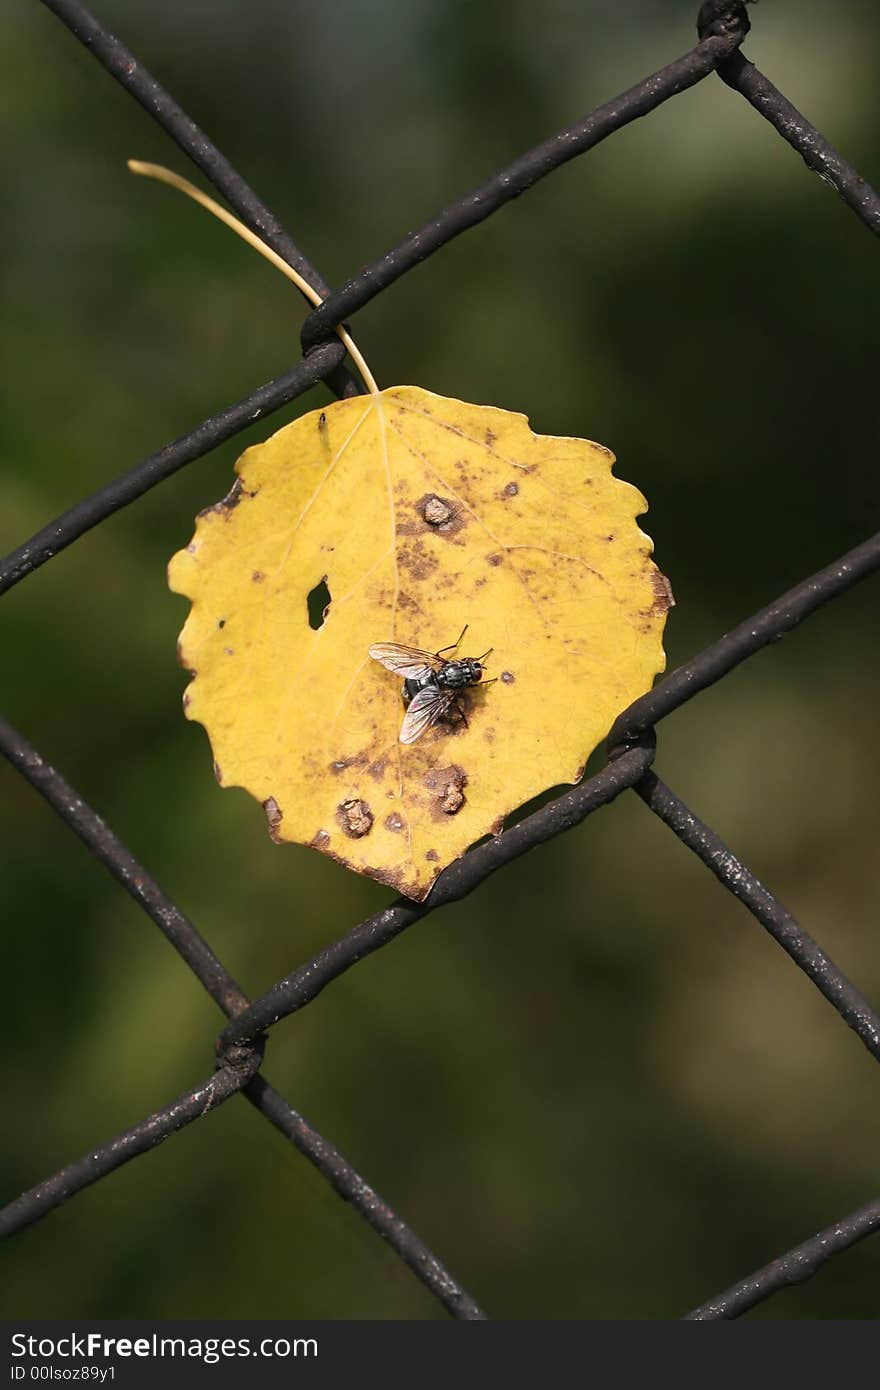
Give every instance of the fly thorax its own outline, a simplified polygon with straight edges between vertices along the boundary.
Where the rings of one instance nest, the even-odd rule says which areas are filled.
[[[460,661],[449,661],[438,674],[438,680],[440,685],[448,689],[461,689],[478,681],[481,675],[481,668],[479,663],[472,659],[464,659]]]

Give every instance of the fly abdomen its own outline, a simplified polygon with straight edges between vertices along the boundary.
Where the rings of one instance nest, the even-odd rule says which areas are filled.
[[[417,678],[407,678],[404,682],[401,694],[404,703],[407,707],[416,694],[427,688],[434,688],[439,690],[440,686],[437,673],[431,670],[428,674]]]

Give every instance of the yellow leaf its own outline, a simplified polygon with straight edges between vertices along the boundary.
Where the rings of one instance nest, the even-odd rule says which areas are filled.
[[[193,541],[170,562],[170,586],[193,601],[180,641],[181,660],[195,675],[185,695],[186,714],[207,727],[221,784],[242,786],[264,804],[274,839],[308,844],[420,901],[438,873],[476,840],[501,828],[505,815],[548,787],[579,779],[586,759],[621,710],[647,689],[664,665],[661,638],[672,594],[650,557],[651,543],[634,522],[647,506],[637,489],[612,477],[613,455],[594,442],[534,435],[522,415],[447,399],[410,386],[338,402],[301,418],[242,455],[230,497],[199,516]],[[466,718],[439,721],[411,745],[401,745],[402,681],[368,656],[370,645],[390,641],[434,651],[453,643],[466,623],[469,631],[460,653],[476,657],[491,647],[484,683],[462,693]],[[324,623],[311,627],[306,599],[323,578],[331,596]]]

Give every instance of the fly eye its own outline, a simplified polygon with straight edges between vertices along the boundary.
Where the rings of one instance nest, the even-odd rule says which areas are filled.
[[[483,668],[479,661],[474,660],[473,664],[473,668],[474,672],[477,677],[481,676]]]

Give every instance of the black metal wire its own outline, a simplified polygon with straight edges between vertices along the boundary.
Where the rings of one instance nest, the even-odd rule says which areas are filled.
[[[334,1147],[314,1130],[259,1074],[246,1088],[244,1094],[317,1168],[343,1200],[353,1205],[375,1230],[393,1249],[451,1315],[461,1320],[484,1320],[487,1315],[428,1248],[375,1191],[360,1176]]]
[[[221,193],[244,221],[324,297],[331,291],[329,285],[246,181],[160,84],[109,29],[98,21],[88,8],[77,0],[42,0],[43,4],[54,13],[98,61],[157,122]]]
[[[260,1049],[241,1049],[240,1057],[216,1070],[212,1077],[112,1140],[91,1150],[81,1159],[65,1167],[0,1210],[0,1236],[7,1236],[31,1224],[79,1192],[141,1154],[147,1152],[172,1134],[211,1111],[238,1093],[260,1061]]]
[[[468,1319],[484,1317],[479,1307],[410,1227],[384,1202],[346,1159],[262,1077],[254,1074],[265,1047],[262,1035],[242,1047],[217,1044],[219,1071],[214,1078],[37,1185],[0,1211],[0,1237],[31,1224],[99,1178],[151,1148],[236,1093],[239,1089],[317,1168],[338,1193],[374,1227],[453,1316]],[[250,1001],[192,924],[84,799],[8,722],[0,718],[0,752],[47,802],[151,918],[228,1017],[246,1009]]]
[[[412,268],[470,228],[474,227],[552,172],[638,118],[647,115],[669,99],[699,82],[717,68],[741,43],[749,27],[743,4],[723,5],[729,23],[703,38],[695,48],[617,97],[593,110],[584,120],[563,130],[529,151],[449,206],[382,256],[366,266],[310,313],[303,325],[301,338],[305,350],[329,336],[340,322],[358,310]]]
[[[219,1038],[217,1069],[211,1079],[18,1198],[0,1214],[0,1233],[20,1228],[241,1090],[388,1242],[450,1313],[477,1320],[485,1315],[412,1231],[323,1137],[258,1074],[266,1028],[315,999],[327,984],[435,909],[464,896],[496,870],[538,844],[570,828],[631,787],[645,802],[752,912],[860,1037],[874,1057],[880,1058],[880,1018],[819,947],[715,834],[651,772],[655,723],[880,566],[880,536],[876,536],[793,589],[674,672],[619,717],[608,737],[609,764],[604,770],[458,861],[440,876],[426,904],[401,899],[349,932],[251,1004],[199,933],[99,817],[21,735],[0,719],[0,749],[150,916],[230,1019]],[[737,49],[750,26],[741,0],[704,0],[698,19],[700,43],[688,54],[520,158],[350,280],[307,318],[302,335],[310,355],[290,371],[212,418],[59,517],[0,563],[0,594],[108,516],[196,457],[323,379],[342,395],[360,388],[340,366],[344,349],[331,335],[337,323],[419,262],[555,169],[714,70],[757,109],[874,231],[880,230],[880,200],[867,183]],[[75,0],[42,0],[189,155],[250,226],[326,295],[328,287],[279,223],[204,134],[112,34]],[[689,1314],[697,1321],[738,1316],[783,1286],[812,1276],[829,1256],[880,1229],[880,1201],[862,1208]]]
[[[302,275],[324,299],[331,289],[317,269],[297,246],[289,234],[246,181],[213,144],[207,136],[115,35],[108,29],[78,0],[41,0],[99,62],[153,118],[202,172],[247,225]],[[339,395],[357,394],[362,388],[352,374],[337,364],[331,373],[330,384]]]
[[[642,746],[631,748],[607,768],[452,864],[440,875],[426,901],[417,904],[403,897],[362,923],[273,986],[271,990],[230,1022],[221,1035],[221,1045],[231,1046],[259,1035],[265,1028],[310,1003],[330,983],[362,959],[386,945],[410,925],[450,902],[462,899],[490,875],[538,845],[575,826],[639,781],[653,758],[653,741],[645,741]]]
[[[612,766],[498,837],[504,856],[487,856],[478,849],[443,873],[428,901],[418,905],[403,898],[357,927],[281,983],[286,1004],[278,1018],[312,1001],[326,984],[436,908],[464,896],[498,868],[542,842],[575,825],[640,780],[653,756],[653,745],[649,742],[626,751]],[[72,788],[7,721],[0,719],[0,751],[44,798],[151,917],[226,1014],[246,1037],[246,1042],[221,1032],[217,1045],[220,1059],[255,1046],[262,1035],[255,1017],[277,1005],[276,990],[249,1009],[246,996],[210,950],[196,929],[85,801]],[[63,1190],[62,1201],[76,1189],[72,1178],[58,1174],[28,1195],[31,1204],[16,1205],[16,1223],[23,1224],[26,1211],[35,1220],[54,1204],[43,1199],[43,1190]],[[155,1131],[155,1115],[105,1146],[108,1155],[134,1156],[142,1148],[127,1149]],[[186,1111],[170,1107],[167,1133],[198,1117],[198,1110]],[[348,1166],[345,1176],[348,1191],[370,1190],[362,1179]],[[92,1172],[88,1158],[63,1174]],[[325,1177],[337,1172],[341,1156],[337,1155]],[[392,1212],[387,1215],[396,1228],[402,1225]],[[326,1140],[319,1140],[323,1152],[332,1152]],[[277,1096],[275,1110],[287,1103]]]
[[[223,441],[250,424],[249,408],[262,414],[292,400],[321,377],[331,385],[344,353],[334,335],[337,324],[424,258],[501,207],[550,172],[709,74],[727,57],[749,28],[742,4],[721,7],[742,15],[723,32],[711,32],[689,53],[523,156],[480,188],[465,196],[347,283],[307,318],[301,331],[306,360],[293,370],[304,375],[291,382],[289,372],[220,416],[212,418],[68,511],[0,561],[0,595],[105,517],[215,446],[207,440]],[[304,257],[276,219],[197,126],[113,34],[106,30],[79,0],[42,0],[193,160],[242,218],[324,295],[328,288],[317,270]],[[305,384],[306,366],[318,345],[339,353],[331,365],[322,357],[318,374]],[[168,453],[173,466],[162,467]]]
[[[747,658],[779,639],[823,605],[847,591],[858,582],[880,568],[880,537],[878,533],[788,591],[766,607],[740,623],[728,633],[657,683],[645,696],[639,698],[617,718],[608,736],[608,747],[625,746],[696,695],[721,679]]]
[[[880,195],[801,114],[756,67],[738,52],[718,66],[717,73],[722,80],[746,98],[749,102],[801,156],[809,168],[835,189],[841,197],[871,231],[880,236]]]
[[[46,801],[158,927],[227,1017],[246,1009],[249,1002],[244,992],[218,959],[197,929],[101,818],[55,768],[10,724],[0,716],[0,752],[21,775]]]
[[[0,596],[109,516],[134,501],[162,481],[260,419],[294,400],[321,380],[328,379],[346,352],[337,338],[323,343],[288,371],[235,404],[217,413],[72,507],[0,560]]]
[[[729,849],[715,832],[699,818],[650,770],[634,788],[647,806],[701,859],[727,890],[742,902],[796,964],[813,982],[844,1020],[857,1034],[876,1060],[880,1060],[880,1019],[860,993],[792,916]]]
[[[813,1277],[830,1258],[880,1230],[880,1199],[866,1205],[815,1235],[686,1315],[685,1320],[724,1320],[741,1316],[783,1288],[804,1282]]]

